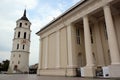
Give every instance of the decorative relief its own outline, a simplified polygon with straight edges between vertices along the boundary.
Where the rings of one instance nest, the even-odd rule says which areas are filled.
[[[28,42],[25,40],[21,40],[21,44],[26,44]]]

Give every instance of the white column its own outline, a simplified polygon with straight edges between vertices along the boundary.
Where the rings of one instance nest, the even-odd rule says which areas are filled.
[[[105,19],[107,31],[108,37],[108,42],[110,50],[111,60],[111,64],[120,64],[120,58],[118,46],[117,40],[115,32],[114,25],[111,13],[110,7],[111,6],[107,5],[105,7],[104,5],[104,9],[103,7],[104,11]]]
[[[46,38],[46,47],[45,52],[46,50],[45,55],[45,68],[48,68],[48,35]]]
[[[39,40],[40,44],[39,42],[40,46],[39,44],[40,47],[39,52],[39,65],[38,69],[41,69],[42,65],[42,39]]]
[[[100,55],[97,58],[98,59],[98,63],[97,63],[98,65],[103,65],[103,66],[105,65],[105,59],[104,59],[104,54],[103,54],[104,52],[103,52],[103,48],[102,48],[102,40],[101,41],[100,30],[99,29],[101,29],[99,28],[100,27],[99,25],[97,19],[94,19],[94,30],[95,30],[95,33],[94,34],[95,34],[95,38],[96,38],[96,50],[97,52],[96,53],[97,55]],[[100,56],[100,57],[99,57]]]
[[[42,39],[39,39],[39,62],[37,72],[38,75],[40,75],[40,69],[42,69]]]
[[[59,68],[60,66],[60,32],[59,29],[56,33],[56,37],[57,41],[56,39],[57,44],[56,42],[57,49],[56,52],[57,50],[56,55],[56,67]]]
[[[73,61],[72,48],[72,28],[71,30],[72,26],[70,25],[68,25],[67,28],[67,40],[68,44],[67,42],[68,46],[68,67],[73,67]]]
[[[87,15],[83,17],[84,29],[84,35],[85,41],[85,45],[86,59],[86,63],[87,65],[85,66],[94,66],[93,58],[92,51],[91,39],[90,32],[89,23],[88,16]]]

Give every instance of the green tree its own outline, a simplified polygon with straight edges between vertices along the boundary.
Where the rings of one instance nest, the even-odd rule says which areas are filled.
[[[7,71],[9,66],[9,60],[4,60],[6,61],[2,61],[1,67],[2,65],[2,71]]]
[[[0,73],[2,70],[2,63],[0,63]]]

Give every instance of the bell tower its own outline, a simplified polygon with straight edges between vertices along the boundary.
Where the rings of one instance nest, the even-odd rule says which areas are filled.
[[[14,30],[14,35],[12,49],[11,53],[11,57],[9,67],[8,72],[13,73],[28,73],[29,71],[29,57],[30,51],[29,53],[30,49],[30,39],[31,31],[30,29],[31,23],[26,16],[26,9],[25,9],[22,17],[16,21],[16,26]]]

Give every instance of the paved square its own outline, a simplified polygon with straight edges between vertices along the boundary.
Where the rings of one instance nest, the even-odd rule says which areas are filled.
[[[0,80],[120,80],[120,79],[105,79],[91,78],[87,78],[73,77],[59,77],[53,76],[55,77],[49,76],[38,76],[35,74],[36,75],[28,74],[0,74]]]

